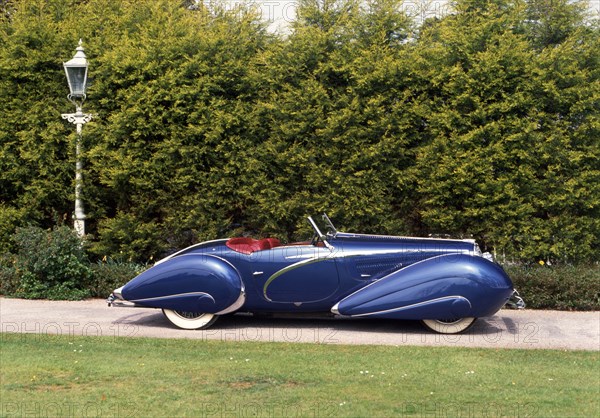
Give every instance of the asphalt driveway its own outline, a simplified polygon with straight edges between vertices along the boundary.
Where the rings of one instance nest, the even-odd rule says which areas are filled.
[[[502,310],[492,317],[480,319],[466,334],[446,335],[433,334],[414,321],[326,319],[308,318],[262,318],[239,315],[230,315],[219,319],[210,329],[202,331],[189,331],[178,329],[171,325],[159,310],[149,309],[108,307],[104,300],[97,299],[82,301],[47,301],[0,298],[0,331],[4,333],[33,333],[41,335],[96,335],[118,337],[186,338],[206,340],[240,341],[266,341],[330,344],[414,345],[431,345],[504,348],[589,350],[600,351],[600,311],[588,312],[569,312],[530,310]]]

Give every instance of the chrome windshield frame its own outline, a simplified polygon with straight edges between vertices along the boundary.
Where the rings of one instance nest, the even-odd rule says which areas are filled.
[[[334,247],[328,242],[329,234],[323,234],[312,217],[308,216],[307,218],[313,229],[316,235],[324,244],[326,248],[332,251],[333,251]],[[329,221],[329,225],[332,226],[331,222]],[[337,232],[334,227],[335,234]],[[327,220],[330,218],[326,218]],[[324,216],[326,217],[325,213]]]
[[[330,237],[335,238],[338,232],[337,230],[326,213],[323,213],[322,216],[323,219],[327,224],[331,231],[330,232],[328,231],[326,235]]]

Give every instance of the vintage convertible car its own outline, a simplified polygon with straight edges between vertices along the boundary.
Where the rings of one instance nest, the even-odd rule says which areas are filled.
[[[110,295],[108,305],[159,308],[174,325],[186,329],[204,329],[213,324],[219,316],[236,312],[255,313],[322,313],[327,315],[357,318],[384,318],[420,320],[431,330],[441,333],[457,333],[468,329],[478,317],[491,316],[504,306],[523,308],[524,304],[504,270],[491,260],[491,255],[482,253],[474,240],[457,240],[369,235],[338,232],[325,213],[321,219],[307,218],[315,232],[311,241],[283,245],[276,239],[231,238],[205,242],[189,247],[163,259]]]

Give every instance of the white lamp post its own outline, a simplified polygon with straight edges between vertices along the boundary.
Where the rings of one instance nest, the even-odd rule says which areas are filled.
[[[61,117],[76,125],[77,134],[76,145],[76,166],[75,189],[75,211],[73,216],[74,220],[74,227],[78,234],[83,237],[85,234],[85,215],[81,199],[82,181],[82,164],[80,160],[81,149],[82,129],[83,125],[91,120],[93,116],[92,114],[83,114],[82,107],[86,97],[88,63],[82,45],[82,40],[80,40],[75,54],[73,58],[67,62],[63,63],[69,86],[70,94],[66,97],[76,106],[76,113],[62,114]]]

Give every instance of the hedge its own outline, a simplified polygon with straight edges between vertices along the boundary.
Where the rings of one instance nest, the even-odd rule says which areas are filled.
[[[300,0],[297,18],[286,35],[269,34],[252,10],[178,0],[88,0],[14,0],[0,2],[0,247],[16,252],[9,238],[17,228],[31,224],[48,228],[73,216],[75,129],[59,115],[71,112],[62,62],[70,59],[81,37],[90,63],[90,84],[84,110],[97,115],[83,131],[83,199],[86,210],[89,250],[94,261],[107,256],[143,263],[195,242],[240,234],[274,235],[285,241],[304,237],[308,230],[304,217],[325,210],[343,230],[389,234],[473,236],[485,248],[522,262],[593,263],[600,259],[600,22],[585,16],[583,3],[564,0],[457,0],[451,14],[416,25],[403,10],[402,0]]]
[[[513,281],[515,287],[526,302],[527,308],[582,311],[600,310],[600,264],[590,265],[534,266],[506,266],[505,269]]]

